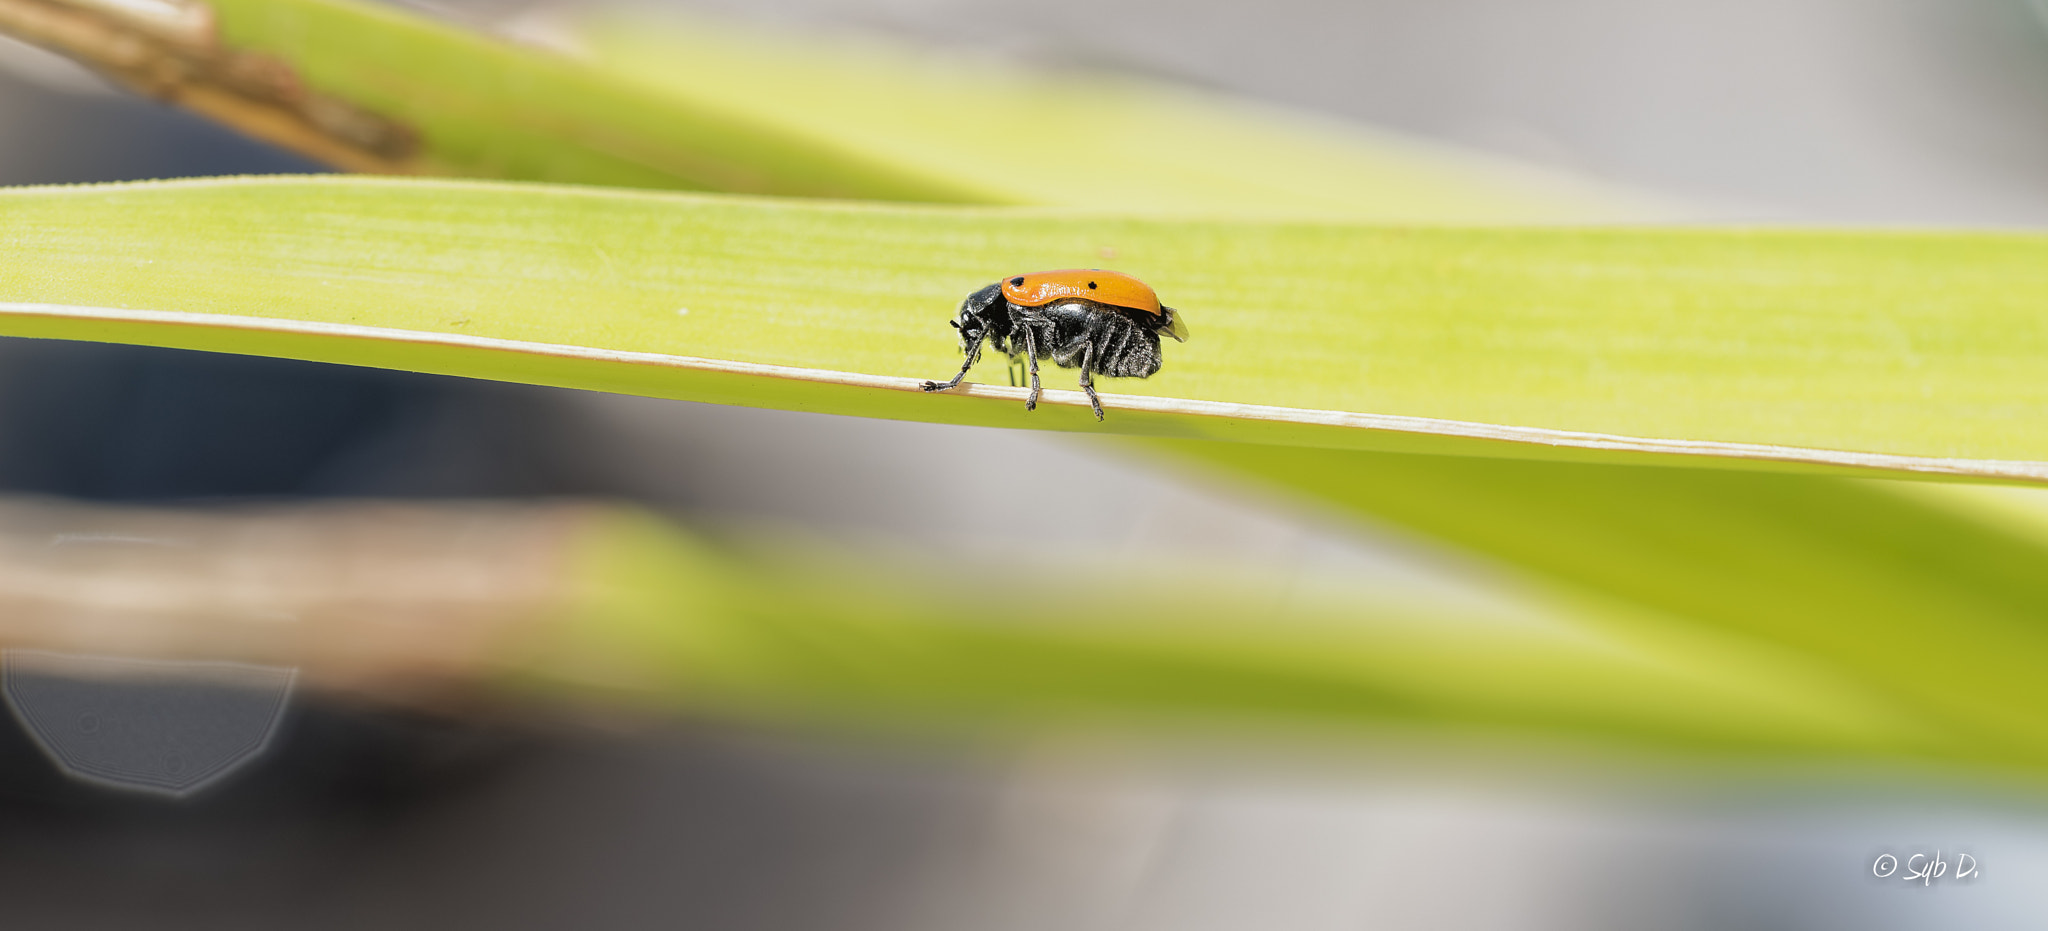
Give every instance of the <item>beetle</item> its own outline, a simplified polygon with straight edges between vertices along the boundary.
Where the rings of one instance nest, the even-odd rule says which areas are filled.
[[[1062,368],[1080,368],[1080,383],[1099,422],[1105,416],[1091,376],[1147,378],[1161,369],[1161,334],[1184,342],[1189,334],[1180,312],[1161,303],[1153,289],[1130,275],[1099,269],[1064,269],[1012,276],[980,289],[965,297],[951,326],[958,330],[966,363],[948,382],[924,381],[921,386],[927,393],[956,387],[976,362],[985,343],[1028,367],[1030,391],[1025,408],[1034,411],[1041,394],[1038,360],[1047,358]]]

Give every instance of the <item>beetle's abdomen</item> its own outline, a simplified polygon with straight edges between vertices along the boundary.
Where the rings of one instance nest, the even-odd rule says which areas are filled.
[[[1152,330],[1124,321],[1124,326],[1103,334],[1094,370],[1103,376],[1142,378],[1148,377],[1160,370],[1162,357],[1158,336]]]

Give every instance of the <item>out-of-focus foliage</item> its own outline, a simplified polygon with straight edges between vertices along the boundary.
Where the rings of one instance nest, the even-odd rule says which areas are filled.
[[[386,6],[342,0],[215,0],[205,5],[217,39],[186,38],[160,47],[198,77],[278,70],[259,82],[221,80],[192,93],[299,96],[298,87],[392,125],[418,143],[416,150],[384,165],[409,173],[862,199],[1077,206],[1088,209],[1481,221],[1619,218],[1659,210],[1648,199],[1292,115],[1098,74],[1075,80],[1043,79],[976,61],[906,61],[892,50],[765,40],[737,29],[647,14],[564,16],[553,23],[550,47],[503,41]],[[123,73],[149,73],[133,66],[134,40],[156,41],[143,10],[131,24],[121,7],[52,1],[110,37],[68,49]],[[303,135],[273,133],[276,111],[215,106],[205,112],[287,145]],[[313,121],[345,135],[347,127],[316,112]],[[306,154],[327,158],[335,149],[317,145]],[[219,60],[217,48],[254,58]]]
[[[1902,716],[1933,724],[1949,739],[1985,746],[2016,759],[2034,758],[2048,748],[2048,684],[2037,672],[2048,660],[2048,579],[2041,512],[2048,491],[2023,488],[1982,488],[1780,475],[1283,449],[1256,445],[1176,442],[1173,453],[1283,483],[1316,503],[1400,526],[1545,578],[1641,607],[1654,616],[1721,631],[1827,665],[1844,680],[1889,698]]]
[[[720,24],[639,10],[563,17],[553,27],[604,73],[722,112],[744,114],[827,152],[849,152],[979,194],[986,202],[1048,205],[1121,213],[1320,217],[1441,222],[1584,222],[1668,215],[1672,208],[1651,198],[1228,98],[1154,84],[1085,67],[1027,70],[996,55],[934,55],[890,45],[763,35]]]
[[[911,723],[987,734],[1046,727],[1092,729],[1140,724],[1207,733],[1238,728],[1323,736],[1425,725],[1464,733],[1573,730],[1669,749],[2039,762],[2039,757],[1940,729],[1946,718],[1922,713],[1808,660],[1738,637],[1677,625],[1640,623],[1627,608],[1576,603],[1559,616],[1600,621],[1529,624],[1444,605],[1378,604],[1366,598],[1290,596],[1287,583],[1219,567],[1204,572],[1135,558],[1111,573],[1059,562],[987,567],[992,574],[1032,571],[1059,597],[1045,602],[989,597],[981,581],[780,539],[729,549],[714,548],[642,515],[620,513],[582,535],[570,609],[527,647],[534,660],[515,672],[533,681],[754,716]]]
[[[211,0],[222,42],[229,47],[275,57],[304,85],[411,128],[421,147],[410,170],[421,173],[646,187],[933,201],[977,201],[979,194],[882,162],[818,146],[746,115],[695,105],[684,97],[642,89],[559,55],[490,38],[391,7],[343,0]]]
[[[1930,727],[1940,720],[1773,649],[1710,633],[1584,622],[1627,613],[1582,604],[1546,613],[1440,597],[1381,599],[1356,586],[1307,584],[1295,574],[1131,556],[1107,573],[1073,558],[934,565],[777,534],[712,544],[652,515],[613,506],[555,502],[321,502],[202,507],[120,507],[0,498],[0,645],[78,653],[134,653],[291,667],[316,688],[432,704],[436,693],[494,678],[651,705],[758,719],[907,724],[989,734],[1138,724],[1201,731],[1275,728],[1318,735],[1420,725],[1464,731],[1562,729],[1694,749],[1984,757],[2004,748]],[[1025,572],[1039,578],[1053,601],[988,597],[985,579]]]

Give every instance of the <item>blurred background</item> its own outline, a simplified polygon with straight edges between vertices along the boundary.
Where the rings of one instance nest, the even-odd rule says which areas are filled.
[[[1566,743],[1485,752],[1416,736],[1323,755],[1038,744],[979,750],[531,708],[431,715],[307,700],[290,704],[264,757],[206,792],[173,803],[65,780],[23,732],[0,727],[0,907],[15,927],[644,927],[660,924],[729,928],[2029,928],[2048,901],[2048,810],[2036,790],[1967,788],[1917,772],[1711,771]],[[1125,71],[1362,124],[1665,198],[1691,216],[1727,222],[2048,227],[2048,28],[2019,0],[1813,0],[1736,3],[1278,0],[1259,5],[1151,0],[676,0],[670,8],[767,31],[896,41],[1049,69]],[[1119,456],[1117,448],[1067,437],[716,407],[171,350],[16,340],[0,342],[0,490],[97,501],[174,502],[320,497],[603,498],[640,502],[701,528],[783,526],[850,542],[878,541],[939,561],[1040,552],[1175,554],[1472,603],[1502,616],[1545,611],[1495,565],[1389,528],[1337,523],[1289,504]],[[318,166],[113,88],[59,58],[0,39],[0,185],[318,171]],[[1086,505],[1058,524],[999,516],[968,474],[988,462],[1026,463]],[[1961,847],[1981,861],[1980,881],[1927,888],[1871,879],[1877,854]],[[482,29],[532,36],[554,11],[503,0],[408,6]]]

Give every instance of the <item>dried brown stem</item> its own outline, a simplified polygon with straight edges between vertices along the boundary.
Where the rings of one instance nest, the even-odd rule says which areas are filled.
[[[191,110],[244,133],[346,171],[392,174],[418,173],[418,134],[401,122],[306,87],[288,61],[227,47],[220,41],[211,9],[193,0],[0,0],[0,33],[67,56],[138,92]]]

